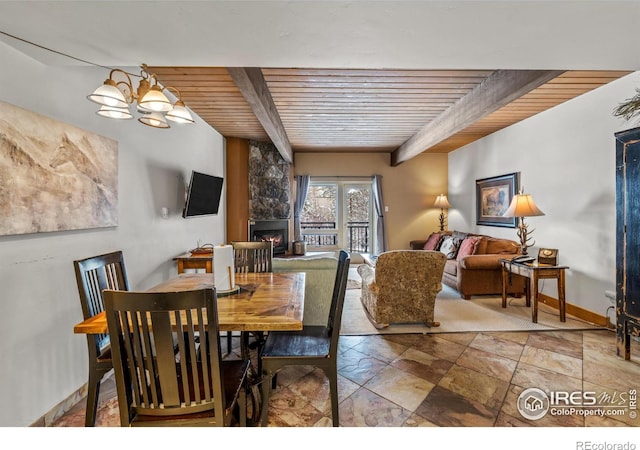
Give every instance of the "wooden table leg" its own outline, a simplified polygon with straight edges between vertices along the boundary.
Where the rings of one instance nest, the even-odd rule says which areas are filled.
[[[530,295],[533,301],[532,310],[532,322],[537,324],[538,320],[538,275],[537,271],[533,270],[530,277]]]
[[[502,267],[502,308],[506,308],[507,306],[507,282],[508,272],[503,262]]]
[[[566,322],[566,311],[565,288],[565,274],[564,270],[560,270],[558,275],[557,284],[559,307],[560,318],[561,322]]]
[[[184,267],[184,262],[185,261],[179,260],[177,262],[177,268],[178,274],[184,273],[185,268]]]

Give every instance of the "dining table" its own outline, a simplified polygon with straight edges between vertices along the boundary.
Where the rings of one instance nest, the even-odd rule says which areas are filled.
[[[305,281],[305,272],[268,273],[235,273],[236,290],[229,292],[218,292],[217,297],[219,331],[224,332],[230,331],[251,332],[290,331],[302,330],[303,324]],[[183,273],[175,277],[158,284],[147,290],[153,292],[171,292],[214,287],[214,273]],[[261,375],[251,363],[250,378],[251,389],[249,398],[252,403],[252,413],[248,420],[249,425],[258,425],[262,406],[259,385],[261,381]],[[74,334],[104,334],[109,333],[105,311],[75,325]],[[249,358],[249,349],[245,340],[241,339],[242,358]]]
[[[283,272],[281,273],[235,273],[236,292],[218,293],[217,298],[219,327],[220,331],[292,331],[301,330],[303,326],[305,272]],[[162,282],[147,290],[153,292],[171,292],[214,287],[214,278],[212,273],[184,273]],[[101,334],[108,333],[106,315],[104,311],[74,326],[74,334]]]

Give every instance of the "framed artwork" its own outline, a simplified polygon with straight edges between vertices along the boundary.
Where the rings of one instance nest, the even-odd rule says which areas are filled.
[[[509,208],[512,198],[516,194],[519,187],[519,173],[512,173],[499,176],[481,179],[476,180],[476,221],[477,225],[483,225],[516,228],[517,217],[503,217],[504,212]]]
[[[116,141],[22,108],[0,101],[0,236],[108,227],[115,227],[118,223],[118,145]]]

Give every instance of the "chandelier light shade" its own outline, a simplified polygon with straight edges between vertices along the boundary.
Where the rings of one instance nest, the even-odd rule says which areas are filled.
[[[177,123],[195,123],[191,115],[182,101],[178,100],[174,105],[172,110],[168,112],[165,116],[167,120],[173,121]]]
[[[527,255],[527,248],[535,245],[535,241],[530,243],[532,233],[535,230],[528,230],[528,224],[526,224],[524,218],[534,216],[542,216],[545,214],[538,208],[530,194],[525,194],[522,192],[514,196],[509,207],[502,216],[507,217],[514,217],[518,218],[517,232],[520,242],[521,251],[523,255]]]
[[[98,87],[92,94],[88,96],[88,99],[100,105],[109,107],[126,108],[129,106],[123,94],[118,88],[115,82],[111,79],[107,79],[102,86]]]
[[[436,208],[440,208],[439,223],[440,227],[440,231],[444,231],[446,224],[446,219],[444,210],[450,208],[451,206],[448,200],[446,195],[440,194],[436,199],[433,205]]]
[[[101,116],[104,117],[116,119],[132,119],[133,117],[128,108],[123,108],[107,106],[102,106],[96,113]]]
[[[140,107],[156,112],[166,112],[171,111],[173,107],[171,103],[167,97],[163,94],[161,88],[157,85],[153,85],[147,92],[139,101],[138,103]]]
[[[154,112],[142,116],[137,120],[144,124],[156,128],[168,128],[171,126],[167,122],[164,115],[159,112]]]
[[[141,65],[140,80],[136,90],[128,73],[120,69],[112,69],[107,80],[91,94],[87,96],[89,100],[102,106],[96,113],[102,117],[121,120],[132,119],[133,115],[130,110],[130,106],[134,103],[136,112],[140,114],[139,122],[155,128],[170,128],[168,120],[181,124],[194,124],[195,122],[182,100],[180,91],[176,88],[169,86],[162,86],[158,82],[155,74],[150,74],[146,65]],[[171,91],[178,98],[174,105],[165,94],[165,90]]]

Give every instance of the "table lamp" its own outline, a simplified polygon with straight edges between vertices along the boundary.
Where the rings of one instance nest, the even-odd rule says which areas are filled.
[[[528,230],[528,224],[526,224],[524,218],[532,216],[541,216],[545,214],[537,207],[530,194],[524,194],[521,190],[520,194],[514,195],[509,207],[502,216],[507,217],[518,217],[517,234],[520,240],[522,255],[527,255],[527,248],[531,246],[535,245],[535,241],[530,244],[531,235],[534,230]]]
[[[447,195],[442,194],[436,197],[433,207],[440,208],[439,222],[440,224],[440,231],[444,231],[445,227],[445,216],[444,209],[447,209],[451,207],[447,199]]]

